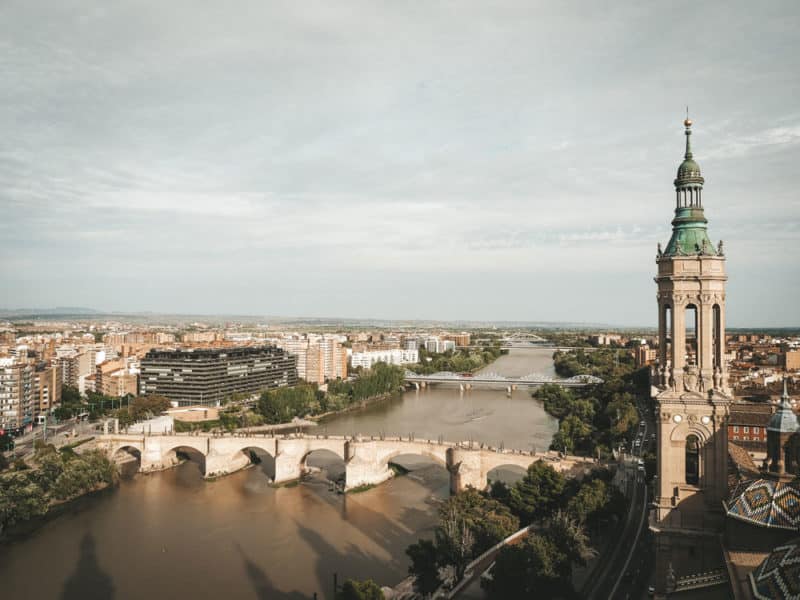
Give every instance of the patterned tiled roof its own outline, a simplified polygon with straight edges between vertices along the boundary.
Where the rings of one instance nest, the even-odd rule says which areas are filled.
[[[800,482],[796,480],[789,482],[784,482],[767,479],[745,480],[735,488],[727,505],[727,515],[759,526],[795,530],[800,529]]]
[[[749,576],[751,589],[755,598],[762,600],[800,600],[800,539],[795,539],[787,543],[777,546]]]

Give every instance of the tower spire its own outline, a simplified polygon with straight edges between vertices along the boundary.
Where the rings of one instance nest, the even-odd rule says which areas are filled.
[[[689,117],[689,109],[687,104],[686,111],[686,118],[684,122],[685,129],[686,143],[685,156],[683,157],[687,160],[691,160],[693,157],[690,141],[692,121]]]

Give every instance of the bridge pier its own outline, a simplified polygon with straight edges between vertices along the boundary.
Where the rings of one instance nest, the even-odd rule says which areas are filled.
[[[447,469],[450,474],[450,490],[451,494],[456,494],[464,490],[468,487],[472,487],[478,490],[482,490],[487,487],[488,481],[482,465],[481,452],[476,450],[466,450],[458,448],[449,448],[447,451]]]
[[[366,485],[377,485],[391,478],[393,474],[386,461],[381,460],[376,444],[366,443],[362,444],[356,443],[349,443],[346,448],[346,458],[345,489],[349,490]]]

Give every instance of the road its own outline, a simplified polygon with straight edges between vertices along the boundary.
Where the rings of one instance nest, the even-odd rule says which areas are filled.
[[[75,439],[95,434],[101,425],[97,423],[68,421],[54,425],[47,426],[47,441],[57,446],[64,445]],[[33,452],[33,448],[35,440],[44,438],[44,428],[41,426],[37,426],[29,433],[15,438],[15,447],[13,451],[5,453],[7,457],[23,457]],[[77,435],[73,436],[73,430]]]
[[[644,595],[652,569],[648,566],[652,559],[652,546],[647,526],[648,493],[644,470],[638,467],[637,462],[651,443],[650,436],[654,429],[651,413],[644,400],[640,400],[638,407],[641,421],[635,439],[631,441],[630,458],[626,469],[629,474],[627,485],[627,494],[631,499],[631,503],[621,536],[614,545],[614,549],[607,554],[583,587],[583,594],[588,600],[640,598]]]

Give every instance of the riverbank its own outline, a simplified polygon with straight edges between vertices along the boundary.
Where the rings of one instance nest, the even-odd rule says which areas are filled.
[[[25,468],[15,468],[0,474],[0,539],[5,538],[9,531],[16,532],[25,524],[53,515],[63,514],[78,499],[103,491],[117,484],[120,478],[116,465],[100,452],[93,449],[79,455],[67,446],[57,450],[52,446],[44,446],[39,448],[33,462]]]
[[[401,396],[404,390],[401,389],[372,397],[349,405],[340,409],[316,415],[311,415],[307,416],[307,420],[312,421],[316,424],[321,423],[328,419],[365,409],[375,404],[385,401],[398,398]]]

